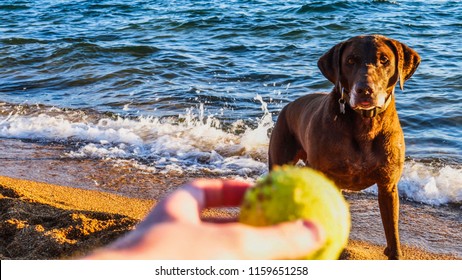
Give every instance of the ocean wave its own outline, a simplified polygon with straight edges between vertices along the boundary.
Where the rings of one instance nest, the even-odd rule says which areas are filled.
[[[435,206],[439,206],[451,204],[456,205],[462,205],[462,185],[459,183],[462,182],[462,166],[458,165],[439,164],[435,165],[432,163],[425,163],[415,160],[410,160],[405,163],[402,177],[398,185],[399,194],[403,199]],[[377,184],[363,191],[369,193],[378,194]]]
[[[298,9],[297,13],[302,13],[300,14],[307,13],[322,13],[335,12],[339,9],[344,9],[348,7],[349,3],[348,2],[350,1],[330,1],[332,2],[328,3],[325,1],[314,1],[314,2],[307,4],[303,5],[302,7]]]
[[[462,180],[462,167],[456,167],[447,165],[434,167],[418,162],[411,161],[406,164],[399,186],[400,192],[403,196],[412,200],[432,205],[442,205],[450,203],[462,204],[462,188],[461,184]]]
[[[47,108],[42,110],[32,107],[16,107],[15,111],[4,112],[0,120],[0,137],[25,139],[40,141],[51,141],[68,142],[77,149],[70,152],[65,156],[77,158],[138,159],[146,164],[166,169],[202,170],[211,170],[216,173],[223,174],[236,173],[242,175],[261,174],[265,168],[266,154],[268,139],[267,131],[273,124],[271,116],[265,107],[265,113],[253,129],[241,120],[228,124],[225,130],[220,120],[211,115],[206,116],[203,103],[197,108],[190,108],[183,114],[173,117],[149,117],[126,118],[118,116],[103,116],[96,118],[86,114],[70,113],[63,110],[61,114],[57,113],[60,109]]]

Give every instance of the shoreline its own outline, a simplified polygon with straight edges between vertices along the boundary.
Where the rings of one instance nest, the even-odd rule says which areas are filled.
[[[78,258],[99,247],[106,245],[131,229],[145,216],[156,202],[156,199],[149,199],[131,198],[105,192],[90,190],[86,190],[32,181],[0,176],[0,259],[4,260],[39,259],[69,259]],[[383,253],[384,247],[371,242],[352,238],[340,259],[347,260],[385,260]],[[433,253],[426,250],[404,244],[402,248],[406,259],[417,260],[461,260],[456,255]],[[204,217],[210,220],[232,218],[238,211],[229,211],[218,209],[204,211]],[[353,221],[356,213],[352,212]]]

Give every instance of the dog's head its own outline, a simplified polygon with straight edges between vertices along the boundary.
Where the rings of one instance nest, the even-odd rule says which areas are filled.
[[[325,77],[335,85],[338,93],[345,92],[350,107],[356,110],[370,110],[374,108],[383,108],[393,92],[396,85],[399,81],[401,90],[403,88],[404,82],[412,76],[420,62],[420,57],[415,51],[404,44],[394,40],[378,35],[372,35],[368,36],[357,36],[338,44],[333,47],[319,59],[318,66]]]

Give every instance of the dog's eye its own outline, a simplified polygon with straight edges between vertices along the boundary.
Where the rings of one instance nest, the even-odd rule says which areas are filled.
[[[387,65],[389,64],[389,60],[388,57],[385,56],[381,56],[380,59],[380,63],[383,65]]]
[[[347,64],[351,65],[355,64],[356,61],[354,57],[348,57],[347,60]]]

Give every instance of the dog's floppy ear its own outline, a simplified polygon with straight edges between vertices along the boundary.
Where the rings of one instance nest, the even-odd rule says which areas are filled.
[[[404,88],[404,82],[410,78],[414,73],[420,63],[421,59],[418,53],[406,45],[395,40],[390,39],[391,45],[393,46],[396,57],[396,61],[397,61],[396,65],[399,79],[400,89],[403,90]]]
[[[318,67],[326,78],[336,86],[336,87],[341,87],[340,83],[341,71],[341,57],[344,46],[344,42],[341,42],[333,47],[327,52],[323,55],[321,57],[318,61]],[[337,90],[341,90],[340,88]]]

